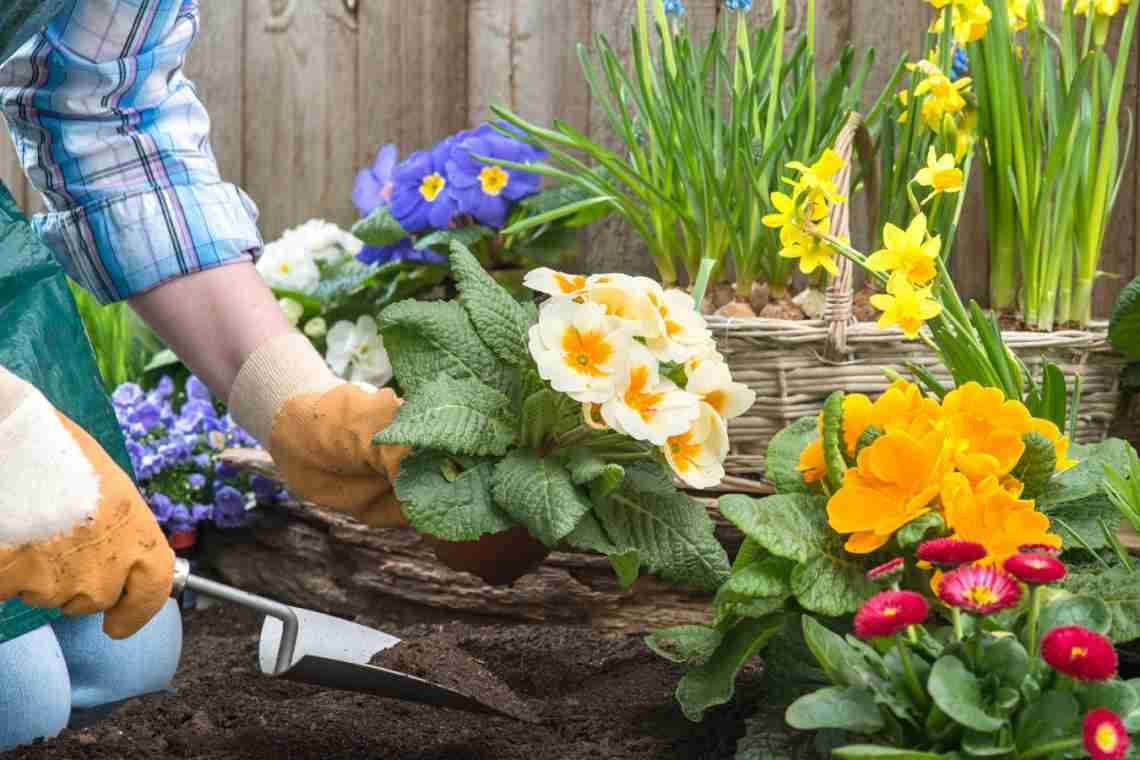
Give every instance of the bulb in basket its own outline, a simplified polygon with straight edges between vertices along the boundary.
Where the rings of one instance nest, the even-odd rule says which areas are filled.
[[[618,274],[571,275],[544,268],[528,273],[525,285],[545,298],[541,307],[519,302],[492,280],[463,245],[453,244],[450,263],[461,296],[453,303],[403,301],[382,312],[381,329],[405,403],[393,424],[377,435],[377,443],[408,445],[414,450],[403,466],[395,487],[411,525],[437,542],[443,561],[495,582],[510,582],[528,571],[550,550],[563,545],[607,554],[624,584],[632,583],[641,568],[678,583],[713,589],[727,574],[728,562],[705,509],[677,488],[674,477],[693,489],[718,485],[728,451],[727,420],[744,413],[755,401],[753,392],[733,380],[690,296],[647,279]]]

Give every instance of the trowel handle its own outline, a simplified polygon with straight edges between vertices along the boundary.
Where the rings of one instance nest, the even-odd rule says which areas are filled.
[[[173,592],[178,593],[187,589],[211,598],[235,604],[279,620],[282,624],[282,632],[275,667],[274,675],[279,675],[289,669],[292,665],[299,629],[299,620],[291,607],[235,588],[193,575],[188,561],[182,558],[176,558],[173,581]]]

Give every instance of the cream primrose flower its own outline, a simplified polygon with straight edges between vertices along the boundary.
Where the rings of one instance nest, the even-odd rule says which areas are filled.
[[[607,315],[625,321],[633,336],[646,339],[657,338],[666,334],[666,325],[658,306],[664,296],[660,284],[646,277],[634,277],[622,274],[603,274],[589,277],[585,294],[587,300],[605,307]]]
[[[256,265],[257,271],[271,288],[281,290],[292,291],[308,295],[314,292],[320,284],[320,272],[314,259],[304,248],[290,243],[283,239],[267,245]]]
[[[695,355],[684,363],[684,367],[687,377],[691,377],[699,368],[706,364],[713,363],[725,364],[725,359],[716,349],[716,342],[711,339],[695,349]]]
[[[629,355],[632,339],[629,326],[620,319],[607,315],[605,306],[596,303],[561,300],[549,302],[540,312],[538,324],[531,327],[529,334],[529,349],[542,378],[551,383],[554,390],[565,393],[578,402],[600,404],[610,400],[615,392],[615,385],[620,379]]]
[[[568,274],[544,267],[532,270],[525,275],[523,285],[532,290],[556,298],[572,298],[584,295],[587,284],[586,276]]]
[[[706,322],[694,306],[692,297],[683,291],[674,289],[668,291],[650,293],[650,300],[654,303],[662,321],[662,331],[658,337],[647,336],[646,344],[659,360],[683,364],[708,351],[713,339]]]
[[[278,305],[287,319],[293,326],[297,325],[303,316],[305,307],[294,299],[287,298],[283,298],[278,301]]]
[[[646,441],[656,446],[663,446],[670,437],[681,435],[688,431],[700,413],[700,403],[697,397],[679,388],[671,381],[660,377],[658,362],[644,345],[632,341],[627,366],[615,385],[616,395],[601,406],[602,418],[612,429],[640,441]]]
[[[380,338],[376,321],[370,316],[364,315],[355,322],[341,321],[334,324],[327,334],[327,348],[326,360],[335,374],[354,383],[366,383],[381,387],[391,379],[393,372],[387,353]]]
[[[701,399],[704,403],[711,407],[724,419],[732,419],[740,416],[753,406],[757,394],[742,383],[733,381],[729,367],[725,363],[704,362],[688,376],[686,391]]]
[[[362,242],[336,225],[321,219],[313,219],[298,227],[285,232],[282,237],[282,241],[302,248],[318,261],[334,259],[345,255],[356,256],[363,248]]]
[[[719,484],[725,476],[723,464],[729,449],[729,442],[725,422],[709,404],[701,402],[700,415],[689,430],[680,435],[669,438],[662,450],[669,464],[678,477],[689,486],[700,489],[712,488]]]

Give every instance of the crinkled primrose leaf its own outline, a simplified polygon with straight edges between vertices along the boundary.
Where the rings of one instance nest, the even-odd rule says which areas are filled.
[[[448,541],[472,541],[486,534],[498,533],[513,527],[514,521],[494,504],[491,491],[494,461],[485,459],[468,460],[463,468],[444,453],[431,450],[412,452],[404,459],[394,488],[405,515],[416,530]]]
[[[375,436],[374,442],[379,445],[403,445],[421,449],[436,449],[456,455],[479,456],[502,456],[517,443],[518,423],[510,409],[509,399],[498,391],[474,379],[457,380],[445,374],[423,387],[405,402],[390,425]]]
[[[549,547],[553,547],[572,532],[585,515],[591,510],[591,504],[587,497],[574,483],[568,470],[555,457],[543,457],[530,450],[515,449],[494,467],[493,494],[498,505],[520,523],[526,526],[530,533]]]
[[[451,270],[461,296],[461,302],[482,340],[500,360],[511,365],[521,365],[528,362],[527,333],[534,322],[531,314],[487,273],[471,253],[460,241],[452,240],[450,247]]]

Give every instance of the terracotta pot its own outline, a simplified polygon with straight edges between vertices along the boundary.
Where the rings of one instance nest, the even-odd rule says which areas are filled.
[[[550,552],[542,543],[533,538],[523,525],[504,532],[484,535],[476,541],[464,542],[449,542],[429,536],[424,536],[432,546],[438,559],[446,566],[456,571],[472,573],[491,586],[508,585],[534,570],[543,562]]]

